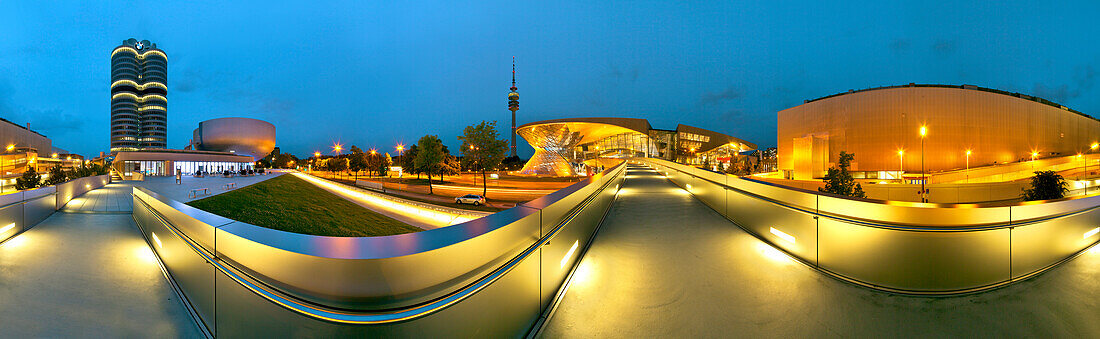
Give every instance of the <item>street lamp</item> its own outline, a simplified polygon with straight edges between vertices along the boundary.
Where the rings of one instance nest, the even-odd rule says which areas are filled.
[[[904,150],[899,149],[898,151],[899,159],[899,167],[898,178],[900,182],[904,183],[904,181],[902,175],[904,170],[903,167],[903,162]]]
[[[966,178],[966,182],[969,183],[969,159],[972,152],[969,148],[965,151],[966,157],[966,170],[965,174]]]
[[[3,182],[7,179],[3,177],[5,176],[0,175],[0,193],[3,193],[3,187],[5,183]],[[6,147],[6,151],[4,155],[6,156],[6,154],[14,150],[15,146],[14,144],[10,144]],[[0,156],[0,173],[4,173],[6,174],[8,172],[3,172],[3,165],[2,161],[4,156]]]
[[[927,192],[925,186],[928,179],[926,172],[925,166],[924,155],[925,154],[924,147],[924,140],[927,133],[927,127],[922,125],[919,130],[919,133],[921,137],[921,161],[922,169],[921,173],[922,175],[921,186],[921,190],[922,202],[927,202],[926,194]]]
[[[1035,166],[1034,162],[1037,156],[1038,156],[1038,152],[1033,151],[1031,154],[1031,159],[1033,170],[1033,171],[1035,170]]]
[[[342,145],[343,144],[335,143],[332,148],[334,154],[339,155],[342,150]]]

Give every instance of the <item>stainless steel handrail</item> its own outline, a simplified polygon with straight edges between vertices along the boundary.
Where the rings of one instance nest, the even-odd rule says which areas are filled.
[[[1049,216],[1019,220],[1006,220],[995,222],[945,227],[941,226],[924,226],[913,224],[858,218],[838,213],[809,209],[770,198],[742,189],[695,175],[672,167],[667,168],[739,193],[746,196],[784,208],[797,211],[819,217],[877,228],[908,231],[925,231],[956,232],[1003,229],[1025,226],[1045,221],[1074,216],[1100,208],[1100,204],[1081,209]],[[970,208],[1023,206],[1038,203],[1036,202],[1015,202],[1013,203],[978,204],[956,204],[910,203],[912,207],[935,208],[953,208],[959,206],[966,206]],[[820,192],[816,192],[792,187],[783,187],[771,183],[743,178],[734,178],[738,180],[743,180],[804,193],[867,203],[891,205],[885,201],[838,196]],[[1076,196],[1042,202],[1050,202],[1065,201],[1088,198],[1090,196]]]
[[[529,246],[520,253],[486,275],[444,296],[422,304],[390,311],[349,311],[333,309],[295,298],[282,291],[247,274],[232,264],[209,252],[167,220],[164,216],[141,199],[135,199],[145,206],[168,229],[181,239],[193,250],[216,268],[239,284],[265,299],[294,312],[314,318],[337,323],[369,325],[400,322],[423,317],[442,310],[475,294],[504,276],[556,236],[566,224],[592,203],[596,197],[610,186],[614,178],[625,173],[625,163],[607,171],[603,175],[611,177],[579,204],[569,211],[568,216],[558,223],[552,230]],[[522,206],[518,208],[529,208]]]

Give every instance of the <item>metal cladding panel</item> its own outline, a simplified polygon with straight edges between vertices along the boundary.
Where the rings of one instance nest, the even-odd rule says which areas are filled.
[[[53,196],[47,195],[26,200],[23,206],[25,229],[32,227],[52,215],[56,210],[56,203]],[[0,227],[4,227],[1,223]]]
[[[835,165],[842,150],[854,154],[853,171],[896,171],[899,165],[898,150],[905,150],[904,167],[905,172],[920,172],[922,153],[935,156],[924,157],[926,171],[935,171],[965,168],[965,150],[971,149],[970,166],[976,167],[1028,159],[1032,153],[1071,155],[1083,151],[1100,136],[1100,121],[1061,108],[1014,96],[973,89],[929,87],[902,87],[864,91],[818,100],[778,112],[779,169],[793,169],[794,139],[809,135],[828,136],[830,153],[828,162]],[[922,124],[928,128],[922,152],[919,128]]]
[[[377,310],[405,307],[439,297],[452,291],[454,286],[466,284],[496,268],[528,247],[538,238],[538,211],[531,211],[506,226],[470,239],[428,251],[378,258],[365,257],[354,258],[357,248],[369,246],[374,243],[389,242],[394,246],[406,246],[412,249],[419,248],[426,239],[424,233],[453,228],[461,231],[462,225],[477,226],[500,220],[490,216],[459,225],[422,232],[382,237],[365,238],[312,236],[272,230],[242,223],[235,223],[219,228],[217,232],[219,258],[223,259],[269,285],[275,286],[299,298],[337,308],[364,310]],[[326,247],[331,253],[291,251],[272,246],[246,232],[277,232],[288,241],[310,242],[315,247]],[[350,255],[330,255],[345,252]],[[362,239],[376,240],[366,242]]]
[[[230,152],[240,155],[250,155],[254,160],[266,156],[274,149],[276,141],[275,126],[265,121],[247,118],[220,118],[201,122],[198,128],[193,131],[194,142],[198,144],[200,150]]]
[[[536,256],[519,264],[508,274],[469,298],[432,314],[410,321],[370,325],[352,325],[330,322],[305,316],[285,308],[278,307],[244,287],[221,272],[217,272],[217,321],[218,335],[231,338],[242,337],[413,337],[424,338],[471,337],[520,337],[525,335],[539,315],[539,264]]]
[[[1078,197],[1054,201],[995,204],[930,204],[849,199],[730,177],[728,181],[726,217],[758,237],[828,272],[850,280],[888,290],[935,294],[963,292],[995,286],[1039,272],[1070,257],[1100,241],[1100,209],[1095,208],[1100,196]],[[695,171],[689,167],[655,159],[643,159],[645,163],[666,172],[676,182],[694,182],[683,177]]]
[[[17,234],[31,227],[24,222],[23,204],[13,204],[0,208],[0,243]],[[9,229],[8,226],[14,226]]]
[[[1009,228],[986,231],[954,232],[903,231],[871,227],[825,218],[819,218],[819,250],[818,265],[826,270],[867,283],[888,288],[915,291],[943,291],[962,290],[1004,282],[1009,279]]]
[[[540,248],[541,254],[541,305],[548,305],[551,300],[562,285],[566,276],[581,257],[582,252],[591,241],[596,230],[614,199],[623,175],[608,176],[597,185],[590,185],[604,187],[601,191],[594,193],[593,199],[574,216],[566,222],[561,231]],[[548,212],[544,209],[544,223]]]
[[[150,210],[148,206],[142,203],[142,199],[135,195],[133,205],[133,216],[136,223],[144,235],[150,247],[156,254],[174,282],[184,294],[186,301],[197,314],[200,319],[210,332],[215,332],[215,291],[214,278],[215,268],[198,252],[182,238],[175,233]]]
[[[233,222],[233,220],[202,211],[182,203],[167,198],[142,187],[134,187],[133,192],[135,199],[139,199],[148,204],[177,229],[208,253],[214,253],[215,227]]]
[[[727,192],[726,217],[738,225],[773,244],[808,261],[817,262],[817,222],[812,214],[793,209],[797,206],[786,206],[749,196],[733,189]],[[782,197],[782,194],[774,194],[773,198]],[[782,233],[772,232],[773,228]],[[796,192],[785,192],[789,195]]]
[[[1095,208],[1100,200],[1100,195],[1082,198],[1038,204],[1012,206],[1014,224],[1023,224],[1012,229],[1012,270],[1014,278],[1039,270],[1070,256],[1100,241],[1100,209]],[[1062,215],[1050,219],[1051,215]]]

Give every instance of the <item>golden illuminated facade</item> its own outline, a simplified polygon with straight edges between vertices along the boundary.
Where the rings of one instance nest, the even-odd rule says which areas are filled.
[[[756,149],[755,145],[727,135],[685,125],[678,125],[677,130],[666,130],[652,129],[646,119],[620,118],[575,118],[542,121],[526,124],[516,130],[535,149],[535,153],[519,173],[537,175],[572,176],[585,173],[587,168],[606,166],[614,162],[608,159],[641,158],[658,158],[687,163],[698,163],[701,156],[709,151],[722,148],[727,149],[731,147],[741,150]]]
[[[1030,160],[1033,155],[1037,158],[1073,155],[1087,152],[1100,135],[1100,121],[1055,103],[1027,95],[971,86],[925,85],[912,84],[848,92],[814,100],[778,113],[778,167],[788,179],[810,179],[822,177],[827,169],[836,165],[841,151],[856,154],[851,169],[857,178],[878,179],[892,179],[917,173],[929,173]],[[922,125],[925,129],[925,136],[920,135]]]
[[[132,38],[113,50],[111,57],[111,152],[144,149],[162,149],[167,147],[166,111],[167,107],[167,58],[165,53],[157,48],[155,44],[145,40],[139,41]]]

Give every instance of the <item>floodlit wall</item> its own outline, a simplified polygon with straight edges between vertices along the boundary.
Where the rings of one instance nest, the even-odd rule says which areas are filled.
[[[1015,203],[962,205],[879,201],[843,198],[726,175],[656,159],[635,159],[666,174],[669,180],[691,192],[695,197],[757,237],[785,251],[804,263],[845,280],[878,289],[915,294],[948,294],[987,289],[1030,277],[1077,255],[1100,240],[1100,194],[1049,201]]]
[[[619,188],[626,168],[621,164],[598,175],[523,205],[461,224],[421,232],[381,237],[325,237],[291,233],[260,227],[216,216],[139,187],[134,189],[134,217],[145,238],[200,323],[209,334],[228,337],[278,336],[463,337],[515,337],[525,335],[542,315],[581,256]]]
[[[795,163],[795,140],[810,135],[827,138],[829,155],[826,168],[836,165],[841,151],[855,154],[852,171],[897,171],[902,160],[905,173],[921,172],[921,147],[920,126],[927,126],[928,134],[924,141],[925,167],[927,171],[961,169],[966,166],[966,150],[971,148],[970,166],[975,167],[1013,162],[1030,158],[1031,152],[1039,152],[1041,158],[1057,154],[1071,155],[1086,151],[1100,133],[1100,121],[1062,108],[1015,96],[982,90],[944,87],[897,87],[856,92],[818,100],[778,112],[778,167],[782,170],[795,170],[795,179],[805,179],[824,170],[819,168],[813,173],[797,173],[801,166]],[[899,160],[898,149],[904,150],[904,158]]]

